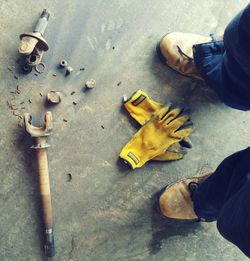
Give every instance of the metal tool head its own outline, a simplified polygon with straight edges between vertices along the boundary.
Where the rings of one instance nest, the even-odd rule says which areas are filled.
[[[24,122],[26,130],[31,136],[36,138],[48,136],[51,134],[53,127],[52,117],[52,113],[50,111],[46,113],[44,117],[44,122],[45,122],[44,126],[38,127],[32,125],[31,120],[32,122],[32,117],[29,113],[25,113],[24,118]]]

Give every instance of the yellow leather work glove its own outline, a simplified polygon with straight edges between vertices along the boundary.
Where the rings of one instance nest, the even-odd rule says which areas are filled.
[[[130,164],[133,169],[138,168],[145,164],[145,163],[158,155],[162,154],[165,151],[172,145],[186,137],[189,136],[192,131],[191,127],[182,127],[189,119],[188,115],[181,114],[181,110],[178,108],[173,109],[171,108],[164,108],[157,111],[145,125],[135,134],[127,145],[123,149],[120,154],[120,157]]]
[[[164,105],[156,102],[151,99],[150,98],[147,93],[141,90],[139,90],[133,94],[128,100],[124,102],[124,106],[129,113],[138,123],[142,125],[146,123],[152,116],[156,111],[160,109],[169,106],[164,106]],[[152,159],[153,160],[164,161],[168,161],[182,159],[187,152],[187,150],[183,147],[189,148],[193,147],[192,146],[190,139],[186,136],[181,142],[181,144],[178,142],[169,147],[168,150],[159,155]]]

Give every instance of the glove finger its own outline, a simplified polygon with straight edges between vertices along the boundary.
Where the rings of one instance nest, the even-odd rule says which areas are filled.
[[[180,153],[166,151],[166,152],[159,155],[153,158],[152,160],[157,161],[169,161],[182,159],[184,156],[184,154]]]
[[[171,130],[176,131],[180,129],[189,119],[190,118],[189,115],[180,115],[182,116],[178,116],[176,119],[172,120],[169,124],[168,121],[164,123],[164,126]]]
[[[175,138],[179,140],[183,140],[183,139],[191,134],[193,130],[191,129],[193,128],[187,128],[180,130],[176,131],[171,134],[171,137]]]
[[[171,109],[171,107],[165,107],[163,108],[159,111],[158,111],[156,115],[158,116],[161,121],[167,114],[168,114]]]
[[[168,124],[178,117],[182,112],[183,111],[179,108],[175,108],[171,109],[162,119],[162,122],[164,122],[164,124]]]
[[[185,137],[184,139],[179,142],[179,143],[182,147],[189,148],[189,149],[192,148],[192,143],[190,139],[188,138],[190,137]]]

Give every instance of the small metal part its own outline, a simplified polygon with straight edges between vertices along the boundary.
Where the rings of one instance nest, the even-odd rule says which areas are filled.
[[[20,54],[25,55],[27,56],[26,61],[28,65],[32,67],[37,65],[41,62],[44,52],[46,52],[49,48],[47,43],[43,36],[44,33],[48,23],[49,15],[50,17],[49,11],[48,13],[46,9],[44,9],[40,16],[34,29],[33,32],[24,33],[20,35],[20,43],[19,48],[18,50]]]
[[[77,105],[77,103],[75,102],[73,102],[73,105]]]
[[[117,83],[117,86],[120,86],[122,82],[121,81]]]
[[[75,91],[73,91],[73,93],[72,91],[70,95],[74,95],[75,93]]]
[[[54,73],[51,75],[55,77],[58,76]]]
[[[83,67],[79,69],[81,70],[79,71],[84,71],[86,69]]]
[[[97,82],[93,79],[89,79],[91,80],[86,81],[85,86],[89,89],[93,89],[95,87],[96,83]]]
[[[43,73],[46,68],[45,64],[44,63],[40,63],[35,66],[35,71],[40,74]]]
[[[23,72],[26,73],[30,73],[32,71],[32,67],[27,64],[24,64],[23,68]]]
[[[64,122],[68,122],[68,120],[64,118],[63,120]]]
[[[66,60],[62,59],[59,64],[59,65],[61,68],[65,68],[68,64],[68,62]]]
[[[32,103],[32,102],[30,98],[29,100],[28,100],[31,105]]]
[[[61,102],[61,96],[60,92],[52,91],[50,91],[47,95],[47,101],[53,104],[57,104]]]
[[[66,66],[66,70],[65,75],[66,76],[70,75],[73,71],[73,68],[70,66]]]
[[[123,103],[127,102],[128,100],[128,98],[126,94],[124,94],[122,100],[123,98]]]

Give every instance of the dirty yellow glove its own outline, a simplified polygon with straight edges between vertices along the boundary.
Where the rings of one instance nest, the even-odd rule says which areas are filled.
[[[135,134],[131,140],[123,149],[120,154],[120,157],[130,164],[133,169],[140,167],[153,158],[161,154],[172,145],[186,137],[189,136],[193,129],[186,127],[180,128],[189,120],[189,116],[181,114],[181,110],[178,108],[173,109],[171,108],[164,108],[157,111],[147,123]]]
[[[147,93],[141,90],[139,90],[133,94],[128,100],[124,101],[124,106],[129,113],[138,123],[142,125],[146,123],[152,116],[156,111],[162,108],[167,107],[169,107],[154,101],[149,97]],[[176,143],[169,147],[167,151],[163,152],[163,154],[159,155],[152,159],[153,160],[164,161],[168,161],[182,159],[187,152],[187,150],[183,147],[191,148],[191,142],[189,138],[185,137],[183,141],[180,141],[184,144],[179,144],[179,142]]]

